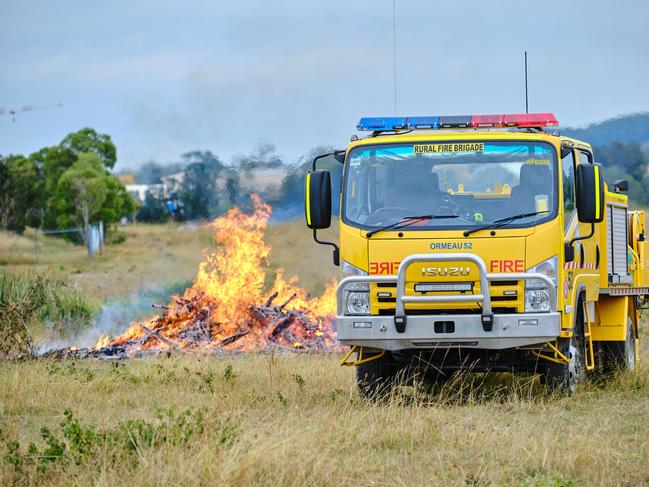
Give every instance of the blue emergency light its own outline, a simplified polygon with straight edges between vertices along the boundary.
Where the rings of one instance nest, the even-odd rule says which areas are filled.
[[[397,130],[407,129],[408,117],[371,117],[367,118],[361,118],[356,128],[361,131],[374,131]]]
[[[407,124],[409,129],[435,129],[439,128],[439,121],[440,117],[436,116],[418,116],[414,117],[408,117],[408,122]]]

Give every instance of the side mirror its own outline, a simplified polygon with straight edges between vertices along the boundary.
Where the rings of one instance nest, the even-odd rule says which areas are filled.
[[[575,255],[575,250],[571,243],[566,243],[564,246],[564,258],[565,262],[570,262],[574,261]]]
[[[603,220],[604,212],[605,198],[603,172],[601,165],[597,164],[579,164],[576,169],[575,181],[576,183],[576,204],[579,221],[583,223],[598,223]]]
[[[614,183],[614,188],[615,192],[627,192],[629,188],[629,185],[628,180],[616,180]]]
[[[307,226],[311,229],[324,229],[329,227],[331,223],[331,209],[332,205],[331,188],[331,179],[329,171],[308,171],[306,176],[305,193],[305,213]]]

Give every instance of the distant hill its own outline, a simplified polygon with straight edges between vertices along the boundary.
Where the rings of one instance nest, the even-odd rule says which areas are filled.
[[[593,145],[598,146],[608,145],[613,142],[622,142],[629,143],[633,142],[641,144],[649,144],[649,112],[645,112],[626,115],[591,124],[584,128],[572,128],[568,127],[561,129],[561,134],[588,142]]]

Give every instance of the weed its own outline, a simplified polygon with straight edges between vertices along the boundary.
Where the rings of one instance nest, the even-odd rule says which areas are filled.
[[[41,435],[44,445],[40,447],[31,442],[24,452],[17,440],[6,440],[4,460],[11,465],[16,473],[21,473],[27,467],[35,468],[42,473],[55,464],[65,469],[69,465],[80,465],[106,461],[111,464],[125,459],[129,464],[138,464],[138,453],[145,449],[160,448],[166,445],[173,446],[183,445],[204,434],[214,435],[218,443],[225,448],[231,447],[238,438],[238,425],[229,419],[208,418],[205,410],[187,410],[178,415],[171,409],[159,409],[156,418],[156,422],[150,422],[140,419],[119,423],[116,428],[103,430],[90,426],[84,425],[75,417],[70,409],[66,409],[60,425],[60,437],[45,427],[41,428]]]
[[[278,391],[277,393],[277,397],[279,401],[282,406],[287,407],[288,405],[288,400],[282,393]]]
[[[206,373],[196,372],[196,374],[200,381],[198,387],[198,391],[205,392],[214,393],[213,382],[215,377],[212,370],[208,370]]]
[[[300,375],[296,373],[291,375],[291,379],[297,384],[300,391],[301,392],[303,392],[306,383],[303,377]]]
[[[334,389],[330,392],[330,400],[334,403],[343,392],[341,389],[336,389],[338,388]]]
[[[236,379],[237,375],[235,373],[231,364],[229,364],[225,367],[224,374],[224,379],[228,382],[232,382]]]

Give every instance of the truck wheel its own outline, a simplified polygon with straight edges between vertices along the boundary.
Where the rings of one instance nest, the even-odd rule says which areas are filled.
[[[400,369],[399,363],[395,361],[390,352],[386,352],[384,356],[378,359],[356,366],[356,376],[358,389],[361,396],[367,399],[374,400],[381,400],[389,396],[397,381],[397,376]]]
[[[633,328],[633,323],[630,317],[628,317],[626,339],[625,341],[611,341],[602,343],[604,374],[612,375],[617,371],[624,371],[633,372],[636,368],[636,343]]]
[[[550,392],[571,395],[576,391],[578,384],[584,381],[586,372],[585,363],[584,310],[580,299],[575,315],[574,330],[572,338],[558,340],[558,348],[565,356],[571,359],[570,364],[557,364],[548,362],[544,369],[543,380]]]

